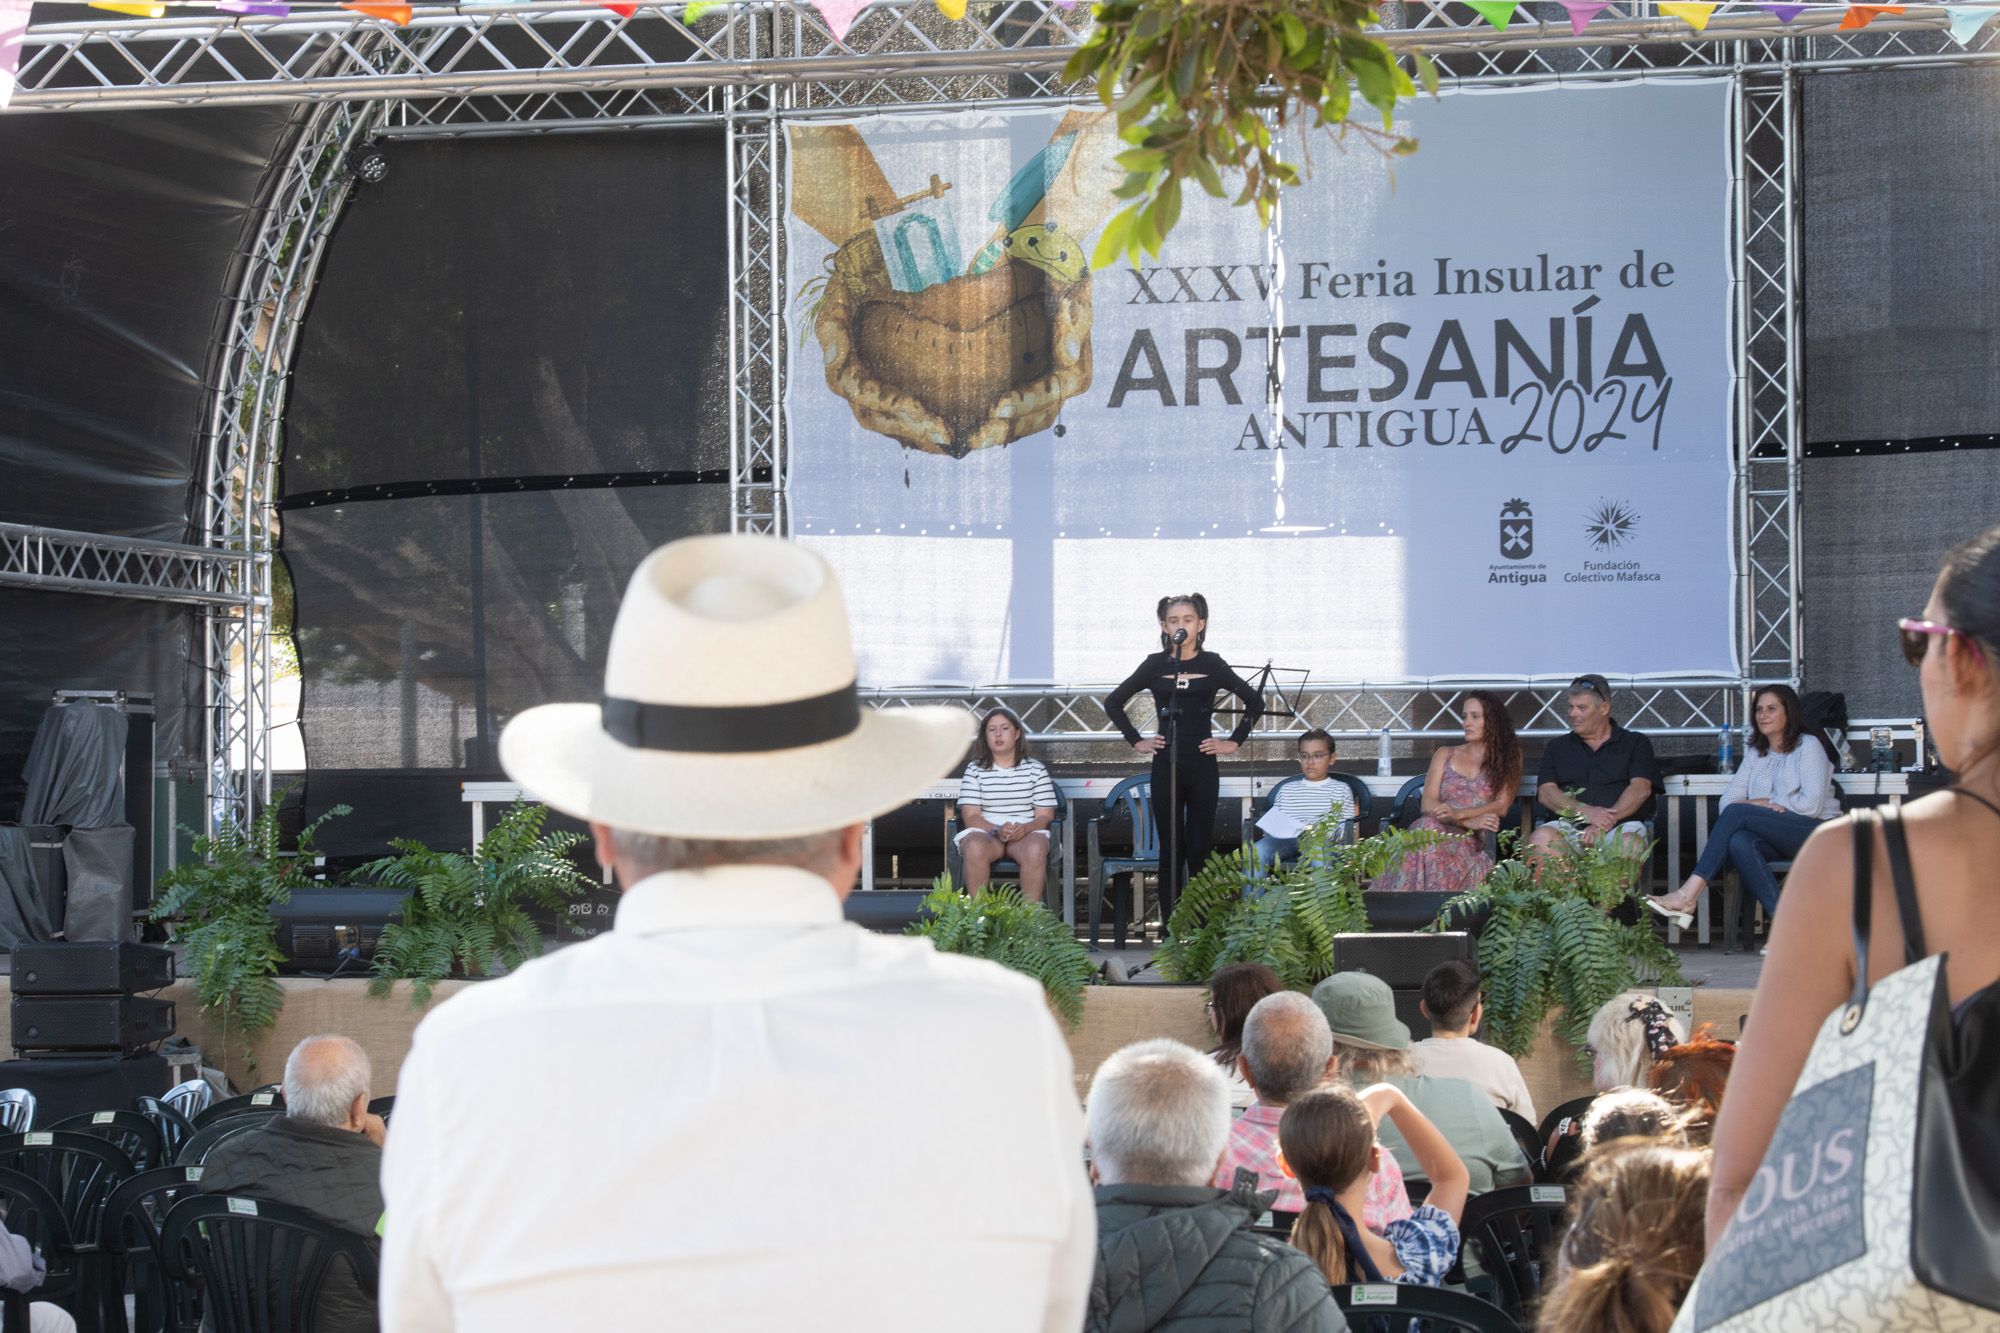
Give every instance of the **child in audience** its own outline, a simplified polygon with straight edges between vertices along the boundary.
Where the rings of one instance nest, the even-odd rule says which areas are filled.
[[[1312,1257],[1332,1284],[1390,1281],[1437,1287],[1455,1264],[1460,1244],[1458,1224],[1468,1193],[1469,1173],[1438,1129],[1394,1085],[1378,1084],[1358,1093],[1339,1085],[1323,1087],[1292,1101],[1280,1122],[1279,1137],[1286,1165],[1302,1187],[1306,1205],[1292,1228],[1291,1243]],[[1379,1234],[1358,1225],[1365,1194],[1384,1150],[1376,1142],[1376,1126],[1385,1116],[1399,1129],[1433,1184],[1429,1197],[1409,1218],[1388,1223]]]
[[[1329,733],[1316,728],[1303,734],[1298,741],[1298,758],[1303,780],[1287,783],[1278,790],[1269,814],[1277,828],[1304,830],[1338,808],[1338,821],[1352,820],[1356,815],[1354,795],[1344,782],[1329,777],[1335,756],[1335,742]],[[1259,865],[1273,866],[1296,861],[1300,853],[1298,832],[1279,834],[1263,832],[1253,846]]]
[[[1688,1148],[1645,1139],[1624,1139],[1601,1146],[1588,1157],[1572,1193],[1573,1220],[1556,1254],[1554,1284],[1536,1325],[1540,1333],[1667,1333],[1704,1257],[1703,1219],[1709,1190],[1710,1156],[1706,1148]]]
[[[1432,1037],[1413,1043],[1410,1053],[1419,1074],[1466,1079],[1500,1109],[1517,1114],[1532,1124],[1538,1121],[1532,1100],[1516,1060],[1504,1051],[1473,1039],[1484,1013],[1478,969],[1469,962],[1452,959],[1433,968],[1422,981],[1422,1011],[1432,1024]]]

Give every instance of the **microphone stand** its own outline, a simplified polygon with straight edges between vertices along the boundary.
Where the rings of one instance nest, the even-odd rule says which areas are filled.
[[[1179,804],[1178,777],[1179,759],[1178,732],[1181,716],[1181,699],[1186,686],[1182,679],[1181,648],[1187,638],[1187,630],[1178,630],[1169,649],[1173,680],[1165,715],[1165,729],[1169,754],[1168,817],[1166,821],[1167,838],[1163,853],[1161,884],[1162,940],[1166,936],[1167,924],[1178,898],[1182,867],[1182,811]]]

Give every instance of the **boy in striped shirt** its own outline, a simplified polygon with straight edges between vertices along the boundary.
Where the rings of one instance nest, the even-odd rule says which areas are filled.
[[[1302,734],[1298,743],[1298,757],[1304,780],[1286,783],[1277,793],[1270,810],[1258,822],[1263,834],[1253,846],[1260,864],[1272,865],[1296,860],[1299,855],[1299,834],[1338,806],[1341,821],[1352,820],[1356,814],[1352,791],[1346,784],[1329,776],[1335,753],[1335,742],[1325,730],[1315,729]]]

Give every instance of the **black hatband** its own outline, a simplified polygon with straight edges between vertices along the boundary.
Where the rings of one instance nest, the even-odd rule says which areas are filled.
[[[825,695],[771,704],[731,706],[695,706],[651,703],[606,697],[601,702],[603,729],[614,739],[628,746],[653,750],[712,753],[752,753],[793,749],[834,740],[852,733],[859,725],[861,713],[854,681]]]

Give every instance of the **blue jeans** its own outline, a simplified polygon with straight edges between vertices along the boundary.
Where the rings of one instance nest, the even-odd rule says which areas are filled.
[[[1692,873],[1713,884],[1724,870],[1733,866],[1768,914],[1776,911],[1779,894],[1778,882],[1768,862],[1793,858],[1822,821],[1797,813],[1739,802],[1722,809]]]

